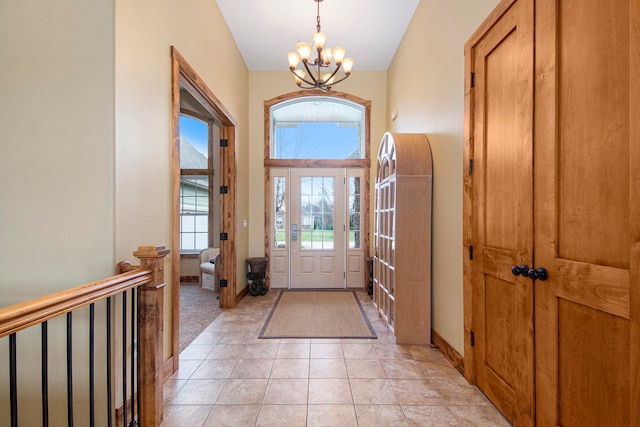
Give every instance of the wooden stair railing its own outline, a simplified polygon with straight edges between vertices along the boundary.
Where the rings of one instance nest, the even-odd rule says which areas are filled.
[[[138,375],[139,425],[156,427],[161,424],[163,413],[163,387],[161,374],[163,361],[163,318],[164,258],[171,251],[163,246],[141,246],[132,254],[140,260],[140,266],[132,266],[127,262],[119,263],[118,270],[121,274],[0,309],[0,338],[10,337],[10,354],[15,355],[16,333],[62,315],[68,315],[73,311],[135,288],[139,288],[139,297],[137,315],[139,328],[138,337],[139,371]],[[15,390],[11,390],[11,426],[18,426],[17,404],[13,395]],[[15,377],[9,386],[16,388]],[[15,359],[12,368],[15,372]]]

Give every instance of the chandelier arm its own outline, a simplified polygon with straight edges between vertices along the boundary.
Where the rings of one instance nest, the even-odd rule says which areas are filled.
[[[313,83],[306,81],[308,80],[302,79],[307,83],[316,86],[318,82],[311,71],[308,64],[308,61],[303,61],[303,64],[308,74],[311,78],[313,81]],[[319,73],[318,76],[319,78]]]
[[[351,74],[345,74],[345,76],[333,82],[332,81],[332,85],[338,84],[339,83],[347,79],[350,75]]]
[[[307,80],[301,77],[295,73],[295,69],[290,69],[290,70],[294,76],[309,85],[311,85],[310,89],[316,87],[314,83]],[[300,83],[298,86],[302,87]],[[303,87],[303,89],[307,89],[305,88]]]
[[[328,82],[336,75],[336,73],[340,70],[341,66],[337,66],[330,76],[325,80]],[[330,83],[333,84],[337,83],[342,80],[340,80],[337,81]],[[341,79],[343,80],[345,79]]]

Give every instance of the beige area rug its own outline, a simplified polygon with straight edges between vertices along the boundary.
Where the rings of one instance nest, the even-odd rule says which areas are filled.
[[[219,301],[217,298],[217,294],[210,290],[201,288],[198,283],[181,283],[180,290],[180,341],[179,345],[181,353],[207,326],[209,326],[222,311],[219,306]]]
[[[275,304],[260,333],[259,338],[377,338],[355,293],[351,291],[282,291]]]

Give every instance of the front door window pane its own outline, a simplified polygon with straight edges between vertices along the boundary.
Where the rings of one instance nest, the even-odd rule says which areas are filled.
[[[301,249],[314,250],[332,250],[334,245],[334,177],[301,177],[301,212],[300,225]]]

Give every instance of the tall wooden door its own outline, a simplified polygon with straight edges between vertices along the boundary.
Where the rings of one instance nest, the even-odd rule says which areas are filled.
[[[539,425],[568,426],[640,426],[640,198],[639,65],[640,47],[639,2],[635,0],[591,0],[571,1],[537,0],[536,27],[535,204],[535,264],[548,270],[549,281],[536,283],[537,420]]]
[[[344,288],[346,281],[345,258],[345,238],[346,232],[345,219],[345,169],[324,169],[292,168],[290,174],[291,187],[290,272],[291,288]]]
[[[474,73],[473,188],[473,221],[472,225],[473,245],[468,256],[473,258],[473,277],[475,368],[477,385],[511,422],[521,425],[533,425],[534,407],[533,311],[533,288],[531,280],[526,275],[514,275],[511,268],[522,266],[527,271],[533,260],[533,170],[532,155],[533,81],[533,2],[529,0],[517,0],[484,35],[474,49]]]

